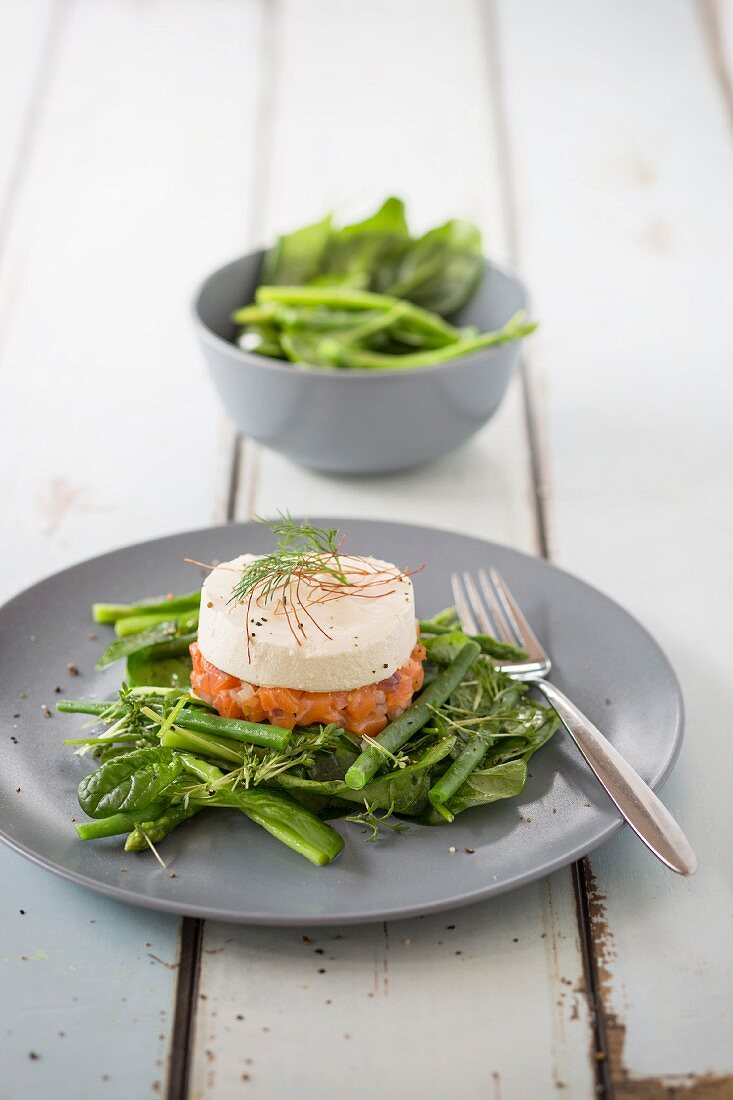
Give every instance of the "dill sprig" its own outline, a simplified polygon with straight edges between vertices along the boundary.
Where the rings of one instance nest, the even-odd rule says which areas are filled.
[[[309,610],[302,594],[302,587],[350,586],[350,582],[342,567],[339,555],[341,543],[338,529],[326,529],[315,527],[307,521],[297,524],[289,514],[280,512],[275,520],[256,519],[271,529],[276,539],[276,548],[272,553],[256,559],[246,567],[233,589],[229,603],[247,603],[247,618],[255,597],[262,606],[277,600],[281,604],[290,629],[299,645],[306,629],[303,617],[307,618],[328,638]]]

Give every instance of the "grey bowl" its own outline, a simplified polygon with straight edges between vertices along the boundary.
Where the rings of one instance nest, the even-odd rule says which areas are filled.
[[[258,251],[233,262],[211,274],[200,288],[193,305],[197,332],[213,382],[225,407],[241,432],[307,467],[326,472],[357,474],[386,473],[413,467],[451,451],[474,435],[497,410],[520,355],[520,342],[493,347],[438,366],[394,372],[367,370],[329,370],[289,364],[241,350],[232,341],[236,332],[230,314],[254,297],[263,253]],[[518,310],[527,308],[527,291],[515,275],[489,262],[486,273],[469,306],[460,314],[459,323],[476,325],[485,331],[499,328]]]

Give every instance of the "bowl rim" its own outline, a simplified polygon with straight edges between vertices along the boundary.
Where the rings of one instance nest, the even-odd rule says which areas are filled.
[[[221,265],[208,274],[198,285],[191,301],[190,309],[195,327],[201,340],[219,350],[224,350],[236,360],[271,372],[292,375],[295,370],[300,377],[330,379],[382,379],[386,377],[409,378],[435,374],[470,363],[481,357],[495,357],[506,348],[506,344],[481,349],[445,362],[426,366],[397,369],[353,368],[328,370],[310,365],[287,362],[246,351],[215,333],[201,316],[199,307],[205,288],[219,274],[238,263],[262,255],[265,249],[257,249],[241,255]],[[531,301],[526,285],[512,264],[504,261],[499,263],[484,256],[488,271],[492,268],[518,287],[524,299],[523,309],[528,313],[531,309]],[[521,347],[524,338],[514,342]]]

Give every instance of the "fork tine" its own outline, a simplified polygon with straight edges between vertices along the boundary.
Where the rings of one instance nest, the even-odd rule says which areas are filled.
[[[451,575],[451,585],[455,604],[461,626],[464,631],[469,634],[475,634],[479,632],[476,622],[464,593],[460,578],[456,572]]]
[[[488,634],[492,634],[495,629],[485,606],[480,597],[472,576],[469,572],[464,571],[463,576],[464,587],[472,610],[481,630]]]
[[[489,572],[507,617],[511,623],[522,645],[528,652],[532,660],[541,661],[547,661],[547,655],[525,617],[498,570],[493,567]]]
[[[497,598],[484,570],[480,569],[478,573],[479,582],[485,599],[491,611],[498,632],[497,636],[507,644],[516,645],[517,639],[511,629],[503,609]],[[491,628],[488,633],[495,633]]]

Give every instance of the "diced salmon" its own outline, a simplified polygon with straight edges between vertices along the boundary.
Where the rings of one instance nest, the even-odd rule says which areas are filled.
[[[203,657],[197,644],[193,643],[190,648],[193,664],[191,679],[192,690],[225,717],[244,718],[256,722],[267,721],[274,725],[290,729],[297,725],[322,724],[332,723],[358,734],[374,735],[402,713],[423,683],[425,650],[421,643],[416,644],[408,661],[392,675],[383,681],[346,692],[309,692],[283,687],[260,687],[249,684],[220,670]]]

